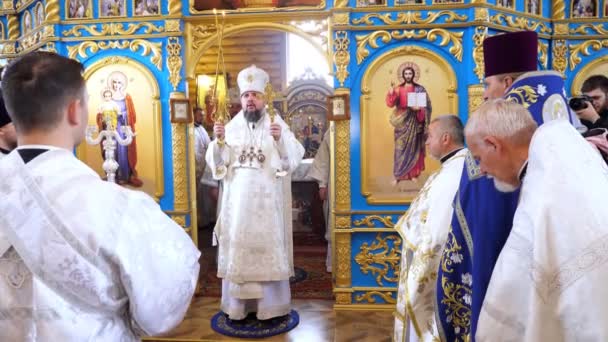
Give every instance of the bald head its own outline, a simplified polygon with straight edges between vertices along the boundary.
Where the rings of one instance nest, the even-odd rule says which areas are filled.
[[[515,102],[502,99],[488,101],[472,114],[467,123],[465,130],[466,140],[470,151],[479,163],[480,171],[494,179],[497,189],[503,191],[513,191],[520,185],[519,172],[528,157],[528,148],[533,135],[538,126],[526,108]]]
[[[433,119],[429,125],[428,136],[426,142],[427,147],[431,156],[436,159],[440,159],[447,154],[459,148],[463,148],[464,142],[463,125],[460,119],[455,115],[442,115]]]

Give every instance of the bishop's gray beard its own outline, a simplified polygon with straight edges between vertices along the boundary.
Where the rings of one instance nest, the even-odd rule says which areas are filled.
[[[254,122],[252,123],[258,122],[261,117],[263,111],[255,109],[257,110],[251,111],[244,110],[244,115],[245,117],[248,122]]]

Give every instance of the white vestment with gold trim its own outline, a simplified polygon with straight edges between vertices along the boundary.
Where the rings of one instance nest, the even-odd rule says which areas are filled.
[[[401,217],[395,227],[403,239],[402,256],[399,281],[397,306],[395,314],[394,341],[438,341],[438,332],[435,314],[434,301],[436,290],[437,271],[443,247],[446,241],[453,210],[452,203],[458,187],[464,161],[467,150],[463,148],[443,163],[438,171],[431,175],[410,207],[405,215]]]
[[[180,323],[188,308],[198,279],[200,253],[184,230],[165,214],[154,200],[144,193],[127,189],[101,180],[95,172],[76,158],[70,150],[50,149],[25,164],[16,150],[0,161],[0,277],[0,341],[139,341],[140,336],[161,334],[170,330]]]
[[[608,211],[604,208],[608,191],[608,168],[598,152],[564,119],[545,123],[537,129],[530,144],[527,170],[522,185],[519,202],[514,218],[513,227],[496,263],[482,307],[475,339],[481,342],[516,341],[520,342],[535,341],[608,341],[608,245]]]
[[[281,140],[275,141],[270,134],[270,118],[265,112],[257,123],[247,122],[242,111],[225,126],[225,145],[221,148],[216,140],[212,141],[206,155],[207,162],[213,173],[214,178],[223,181],[223,189],[220,212],[216,223],[215,232],[218,244],[218,277],[223,279],[221,308],[232,319],[241,319],[251,312],[256,312],[259,319],[266,319],[287,314],[290,310],[289,278],[294,275],[293,264],[291,201],[291,184],[290,173],[294,171],[302,160],[304,149],[282,119],[277,116],[274,121],[282,126]]]

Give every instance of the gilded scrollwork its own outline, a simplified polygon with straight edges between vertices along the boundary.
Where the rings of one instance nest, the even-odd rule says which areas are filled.
[[[378,221],[388,228],[394,228],[395,224],[392,220],[392,216],[387,216],[372,215],[364,217],[360,220],[356,220],[353,222],[355,227],[365,226],[370,228],[374,227],[374,221]]]
[[[527,108],[531,105],[537,102],[539,95],[534,87],[528,85],[524,85],[510,90],[504,97],[510,98],[517,99],[517,102],[521,104]]]
[[[454,32],[443,29],[433,29],[429,30],[423,29],[419,30],[386,31],[384,30],[378,31],[365,35],[360,35],[356,36],[357,46],[357,61],[360,65],[370,54],[368,47],[375,49],[379,47],[378,38],[385,44],[389,43],[393,39],[397,40],[412,39],[426,39],[431,42],[435,42],[439,36],[441,39],[439,43],[442,47],[452,43],[452,47],[448,50],[458,61],[462,61],[463,48],[462,43],[463,32]]]
[[[541,42],[539,40],[538,46],[539,63],[543,66],[543,69],[547,69],[548,63],[548,43]]]
[[[564,74],[568,64],[568,58],[567,60],[568,51],[568,47],[565,40],[557,40],[553,42],[552,55],[552,68],[560,73]]]
[[[57,53],[56,46],[55,48],[55,43],[51,42],[50,42],[48,43],[47,43],[44,49],[46,51]]]
[[[360,267],[361,272],[364,274],[372,273],[376,278],[377,283],[383,287],[383,280],[395,283],[399,281],[399,273],[401,258],[401,247],[402,239],[397,235],[387,235],[383,237],[380,232],[376,237],[376,241],[370,245],[366,242],[361,245],[359,253],[355,257],[355,261]],[[389,241],[393,242],[392,246],[389,245]],[[373,252],[380,251],[377,253]]]
[[[174,174],[173,184],[174,190],[174,211],[185,211],[189,209],[188,196],[187,160],[187,154],[186,156],[187,146],[186,147],[187,140],[186,133],[187,125],[182,123],[175,123],[171,125],[172,143],[173,166]]]
[[[608,29],[604,28],[604,24],[584,24],[572,29],[569,32],[572,34],[593,34],[608,35]],[[591,30],[592,32],[587,33],[587,30]]]
[[[552,32],[551,27],[544,23],[540,21],[534,21],[521,17],[513,16],[502,13],[498,13],[490,17],[490,22],[495,24],[502,25],[506,25],[511,28],[521,29],[535,31],[540,28],[540,33],[544,33],[549,34]]]
[[[428,24],[433,23],[442,17],[445,17],[445,23],[462,22],[466,22],[468,18],[466,15],[460,15],[452,11],[443,10],[438,12],[428,12],[426,18],[423,18],[421,12],[414,12],[410,11],[406,12],[398,12],[396,18],[392,19],[391,13],[382,14],[376,13],[370,13],[360,18],[352,20],[354,25],[374,25],[374,19],[378,19],[384,24],[389,25],[412,24]]]
[[[385,303],[392,304],[396,304],[397,300],[394,298],[395,292],[387,291],[383,292],[377,291],[370,291],[363,294],[357,295],[355,297],[355,301],[360,303],[361,302],[366,302],[370,304],[375,304],[376,300],[373,296],[377,296],[383,299]]]
[[[570,48],[570,59],[569,57],[570,65],[570,70],[574,70],[576,67],[582,60],[579,54],[586,56],[590,56],[589,47],[593,50],[598,51],[603,48],[608,48],[608,39],[603,40],[587,40],[582,43],[574,45],[570,45],[569,50]]]
[[[338,210],[345,211],[350,210],[351,202],[351,195],[350,188],[351,184],[350,175],[350,121],[346,120],[335,122],[336,152],[336,174],[340,175],[336,180],[336,209]]]
[[[86,41],[74,46],[68,46],[68,57],[74,59],[78,56],[81,58],[87,58],[89,53],[95,53],[101,50],[117,49],[120,50],[129,49],[134,52],[137,52],[142,47],[141,56],[147,56],[151,54],[150,61],[160,70],[162,70],[162,43],[160,42],[156,43],[141,39],[136,39],[129,41],[124,40],[120,41],[103,41],[99,42],[93,41]]]
[[[473,37],[474,46],[472,54],[475,65],[474,72],[478,78],[480,83],[483,82],[484,77],[485,73],[484,66],[483,45],[483,41],[487,38],[488,34],[487,27],[479,26],[475,28],[475,33]]]
[[[347,305],[352,303],[352,293],[351,293],[340,292],[335,294],[336,298],[336,304],[343,305]]]
[[[192,46],[194,50],[198,50],[204,42],[212,36],[216,31],[215,27],[210,25],[199,25],[192,28],[190,32],[192,37]]]
[[[336,262],[335,260],[336,268],[336,286],[345,288],[351,287],[351,233],[340,233],[336,232],[335,235],[336,240],[335,244]]]
[[[181,54],[182,47],[177,37],[170,37],[168,42],[167,49],[168,52],[167,63],[170,75],[169,76],[169,80],[175,91],[181,80],[181,69],[183,64]]]
[[[161,33],[165,31],[164,27],[155,25],[152,23],[142,22],[144,23],[129,23],[126,27],[121,23],[116,23],[102,24],[99,30],[95,25],[77,25],[68,30],[65,30],[61,33],[66,37],[81,37],[84,31],[85,32],[92,36],[99,36],[130,35],[136,32],[142,28],[144,28],[143,34]]]
[[[340,86],[344,86],[344,83],[349,74],[348,71],[348,66],[350,62],[350,55],[349,50],[350,40],[346,31],[338,31],[335,33],[334,48],[335,46],[334,56],[334,60],[336,71],[336,77],[340,83]]]

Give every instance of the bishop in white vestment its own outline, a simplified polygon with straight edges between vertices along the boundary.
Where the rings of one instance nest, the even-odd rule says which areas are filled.
[[[521,186],[520,198],[509,237],[497,260],[482,307],[476,337],[477,342],[515,341],[519,342],[546,341],[556,342],[577,341],[607,341],[608,294],[608,212],[603,207],[608,189],[608,169],[600,155],[566,120],[561,119],[548,122],[537,128],[535,122],[523,105],[503,102],[489,103],[472,116],[466,130],[467,141],[474,156],[479,159],[481,171],[494,177],[497,188],[507,191]]]
[[[406,213],[395,226],[403,240],[402,255],[393,341],[405,342],[416,341],[437,341],[439,337],[434,304],[437,273],[441,252],[446,240],[453,209],[451,204],[457,190],[462,168],[467,150],[463,148],[463,127],[458,117],[451,115],[436,117],[430,124],[426,144],[431,156],[441,161],[441,168],[431,175]]]
[[[226,139],[220,144],[217,139],[211,142],[206,158],[215,179],[223,181],[223,192],[221,198],[221,207],[215,229],[218,245],[218,277],[222,278],[222,291],[221,310],[234,320],[244,319],[250,312],[257,312],[257,319],[264,320],[288,314],[291,310],[290,300],[289,276],[294,276],[292,242],[291,191],[290,173],[297,168],[304,154],[304,149],[280,117],[276,116],[273,123],[264,108],[263,92],[269,80],[266,72],[253,66],[240,72],[237,79],[241,93],[242,109],[226,126],[216,123],[214,130],[216,137]]]

